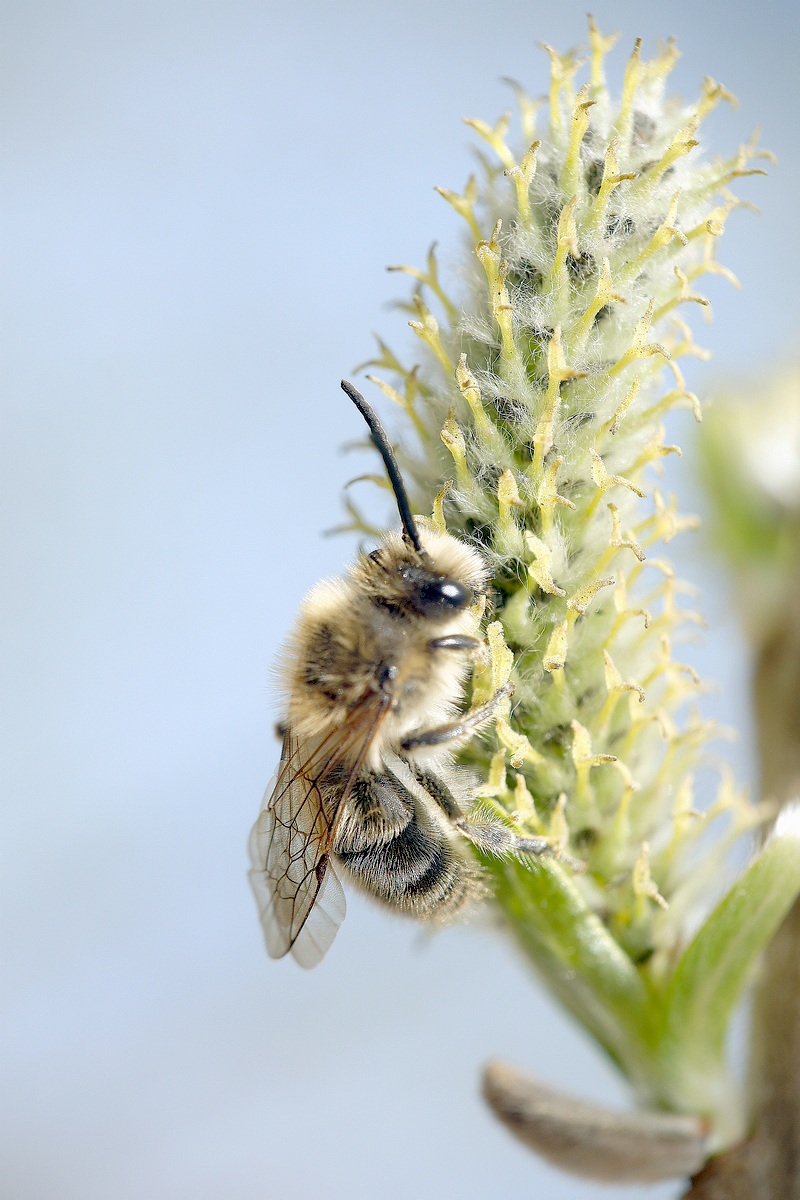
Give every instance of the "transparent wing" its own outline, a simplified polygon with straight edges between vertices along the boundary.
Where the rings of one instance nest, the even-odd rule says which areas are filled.
[[[315,966],[330,944],[345,914],[344,894],[328,859],[331,832],[337,815],[338,797],[322,786],[324,772],[330,761],[318,762],[323,752],[319,743],[300,743],[287,730],[280,764],[265,797],[265,804],[250,834],[249,849],[251,862],[250,881],[259,907],[268,953],[276,959],[291,950],[302,956],[304,965]],[[329,901],[330,910],[322,907],[308,934],[316,933],[307,949],[301,934],[318,899]]]
[[[281,760],[249,839],[250,868],[249,877],[260,912],[268,953],[276,959],[290,951],[301,966],[310,968],[320,963],[346,914],[345,896],[330,859],[337,819],[387,708],[378,696],[369,705],[362,705],[341,729],[325,737],[300,742],[288,728],[285,736]]]

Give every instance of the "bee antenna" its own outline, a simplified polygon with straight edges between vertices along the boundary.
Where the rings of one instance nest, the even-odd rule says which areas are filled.
[[[341,387],[356,406],[368,424],[373,441],[384,462],[395,497],[406,540],[410,541],[417,553],[424,555],[423,549],[398,464],[386,434],[375,413],[363,396],[347,380],[341,380]]]

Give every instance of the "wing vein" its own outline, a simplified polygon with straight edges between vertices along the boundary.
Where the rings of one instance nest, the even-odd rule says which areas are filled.
[[[345,896],[330,859],[339,820],[389,706],[388,698],[373,692],[348,713],[348,721],[316,738],[300,739],[287,727],[280,762],[248,841],[251,863],[249,878],[258,905],[268,953],[277,959],[290,951],[301,966],[310,967],[318,963],[331,944],[345,914]]]

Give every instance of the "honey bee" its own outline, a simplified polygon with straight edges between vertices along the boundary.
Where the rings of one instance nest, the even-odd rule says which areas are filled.
[[[481,872],[464,839],[492,855],[541,854],[549,848],[545,839],[518,837],[501,822],[474,812],[475,776],[454,761],[453,752],[491,719],[499,703],[511,690],[507,683],[484,705],[457,715],[470,662],[480,648],[475,602],[486,590],[487,570],[478,552],[449,534],[417,527],[393,450],[372,408],[349,382],[341,385],[363,416],[388,472],[403,530],[387,534],[372,553],[361,553],[344,577],[318,583],[304,600],[284,660],[287,709],[280,762],[250,837],[250,879],[261,916],[268,953],[276,959],[290,952],[303,968],[317,965],[331,944],[347,910],[339,872],[389,908],[419,919],[445,922],[482,892]]]

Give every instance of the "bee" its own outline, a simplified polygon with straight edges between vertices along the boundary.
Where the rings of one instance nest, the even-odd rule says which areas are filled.
[[[319,582],[305,598],[283,662],[288,701],[280,761],[249,839],[250,879],[259,909],[269,955],[277,959],[290,952],[303,968],[317,965],[331,944],[347,910],[339,873],[392,910],[425,921],[446,922],[483,891],[481,872],[467,842],[492,855],[540,854],[550,849],[545,839],[519,837],[499,821],[473,812],[477,778],[454,760],[453,752],[487,723],[511,688],[507,683],[483,706],[458,714],[470,661],[480,649],[475,603],[486,590],[487,570],[478,552],[449,534],[417,527],[393,450],[372,408],[350,383],[341,386],[364,417],[383,460],[397,504],[403,532],[388,533],[371,553],[361,553],[344,577]]]

